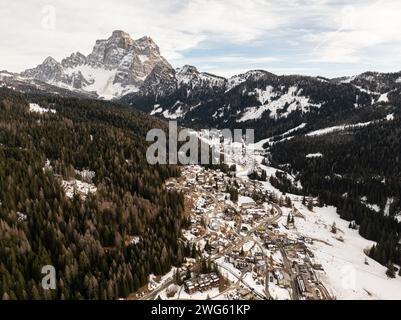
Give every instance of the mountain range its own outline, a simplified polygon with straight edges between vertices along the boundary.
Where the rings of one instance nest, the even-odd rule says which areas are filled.
[[[4,71],[0,73],[0,85],[28,92],[42,92],[66,96],[75,96],[115,100],[135,107],[147,113],[164,118],[177,120],[184,125],[199,127],[257,127],[257,137],[262,138],[304,123],[311,129],[315,129],[316,125],[337,124],[370,120],[373,113],[379,113],[380,117],[390,113],[398,104],[401,91],[401,73],[387,73],[367,72],[356,76],[332,79],[295,75],[282,76],[261,70],[253,70],[227,79],[223,77],[200,71],[194,66],[186,65],[180,68],[174,68],[161,54],[159,48],[151,38],[146,36],[136,40],[132,39],[127,32],[116,30],[108,39],[96,41],[91,53],[87,56],[79,52],[73,53],[59,62],[49,56],[38,66],[18,74]]]

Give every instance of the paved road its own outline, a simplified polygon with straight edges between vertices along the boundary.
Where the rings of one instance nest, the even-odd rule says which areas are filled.
[[[317,285],[323,296],[323,299],[328,300],[334,300],[334,299],[328,291],[327,289],[323,284],[323,283],[319,281]]]
[[[256,291],[255,291],[253,287],[246,283],[243,279],[246,273],[247,272],[242,272],[240,277],[234,272],[230,269],[223,265],[217,263],[219,267],[220,267],[231,273],[234,276],[252,292],[258,297],[263,300],[264,300],[267,298],[263,295],[262,295]]]
[[[289,274],[291,279],[292,295],[292,300],[299,300],[299,295],[298,288],[296,280],[297,274],[293,273],[290,261],[289,260],[285,251],[285,250],[281,244],[279,244],[278,247],[280,251],[283,258],[283,262],[286,269]]]
[[[140,298],[140,300],[153,300],[157,298],[158,294],[172,284],[175,283],[174,276],[173,278],[167,281],[156,289],[152,291],[146,295]]]

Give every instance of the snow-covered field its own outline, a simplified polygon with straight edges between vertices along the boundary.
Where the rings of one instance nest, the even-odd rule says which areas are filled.
[[[291,298],[288,290],[280,287],[275,284],[272,282],[270,282],[269,285],[269,292],[271,296],[274,300],[290,300]]]
[[[183,116],[184,115],[184,111],[180,105],[174,112],[170,112],[170,110],[165,110],[163,113],[163,115],[165,118],[174,120]]]
[[[321,153],[316,153],[312,154],[308,154],[304,157],[309,158],[316,158],[323,157],[323,154]]]
[[[90,82],[90,84],[84,87],[84,90],[88,92],[94,91],[102,98],[106,99],[110,99],[121,96],[127,93],[139,91],[138,87],[132,86],[123,86],[119,83],[113,83],[114,79],[118,70],[116,69],[107,70],[102,68],[98,68],[87,65],[82,65],[71,68],[65,70],[66,74],[70,76],[78,75],[80,72],[84,78]],[[73,86],[68,86],[64,83],[55,83],[53,84],[62,87],[66,87],[67,89],[74,90]]]
[[[312,136],[310,137],[322,135],[340,131],[358,129],[371,125],[371,124],[383,121],[390,121],[394,120],[394,114],[390,114],[385,117],[387,118],[361,123],[351,124],[347,124],[330,127],[325,128],[313,131],[306,134],[306,136]]]
[[[154,275],[153,274],[149,275],[149,278],[148,289],[151,290],[155,289],[161,286],[170,280],[174,275],[177,269],[178,268],[172,267],[169,272],[164,275],[157,281],[157,277]]]
[[[72,198],[73,198],[74,194],[78,194],[83,198],[84,198],[91,193],[95,193],[97,190],[96,186],[94,184],[81,181],[81,180],[74,179],[69,181],[63,180],[62,183],[62,187],[63,187],[67,197]]]
[[[373,122],[371,121],[368,122],[355,124],[353,125],[342,125],[330,127],[325,128],[313,131],[306,134],[306,136],[317,136],[331,133],[339,131],[343,131],[349,129],[356,129],[368,126],[369,125]]]
[[[252,274],[252,272],[247,272],[244,276],[243,281],[244,283],[255,290],[259,295],[264,296],[265,296],[265,286],[256,282]]]
[[[280,92],[275,92],[273,86],[267,86],[265,90],[256,89],[248,94],[254,94],[258,100],[262,105],[248,108],[236,122],[244,122],[250,120],[260,119],[265,111],[270,111],[270,118],[279,118],[286,117],[293,111],[301,109],[301,113],[310,112],[311,107],[320,108],[320,104],[311,103],[309,97],[303,96],[301,90],[294,86],[290,87],[287,92],[283,94]]]
[[[56,110],[54,109],[50,109],[44,108],[39,105],[35,103],[30,103],[29,106],[29,111],[32,112],[43,114],[46,113],[56,113]]]
[[[337,299],[401,299],[401,278],[389,279],[385,274],[386,268],[365,255],[364,250],[371,247],[374,243],[361,237],[356,230],[348,228],[349,222],[342,219],[338,215],[335,207],[325,207],[321,208],[315,207],[313,213],[298,202],[297,206],[306,219],[296,219],[296,224],[297,232],[304,236],[313,238],[314,242],[310,245],[310,249],[314,252],[317,263],[321,263],[325,271],[325,275],[321,275],[321,281],[327,285]],[[334,234],[330,231],[334,221],[338,232]]]

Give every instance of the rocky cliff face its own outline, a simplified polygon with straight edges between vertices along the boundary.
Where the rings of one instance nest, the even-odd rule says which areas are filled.
[[[23,74],[25,76],[34,78],[41,81],[48,82],[61,78],[63,74],[63,69],[62,65],[53,58],[51,57],[47,57],[43,62],[43,63],[39,65],[35,68],[26,70]]]
[[[83,64],[87,64],[87,60],[86,56],[79,52],[75,52],[77,53],[73,53],[68,57],[63,59],[61,62],[62,67],[67,69],[68,68],[73,68]]]
[[[225,78],[211,74],[203,72],[199,72],[195,66],[186,65],[181,68],[178,68],[176,74],[177,82],[179,87],[187,87],[190,89],[204,88],[205,89],[210,88],[216,90],[220,90],[226,87],[227,81]]]

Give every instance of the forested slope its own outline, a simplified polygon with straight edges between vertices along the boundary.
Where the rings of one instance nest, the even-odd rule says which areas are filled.
[[[126,296],[145,284],[150,273],[163,274],[173,265],[181,263],[189,250],[180,244],[181,227],[187,222],[183,217],[183,195],[166,191],[163,187],[163,182],[166,178],[179,175],[178,169],[173,166],[149,166],[146,161],[146,143],[144,139],[148,128],[163,127],[163,123],[138,112],[101,101],[39,97],[30,97],[2,88],[0,92],[0,297],[15,299],[37,298],[92,299],[114,299]],[[86,195],[75,192],[74,196],[69,197],[62,186],[64,181],[74,181],[74,179],[94,185],[97,190]],[[54,265],[57,272],[57,289],[44,291],[41,287],[41,268],[45,265]],[[29,102],[38,103],[41,107],[56,110],[42,114],[29,111]],[[90,177],[81,177],[84,171],[95,173]]]
[[[399,244],[401,233],[401,225],[396,218],[400,219],[401,207],[401,151],[400,147],[401,131],[401,124],[400,117],[396,115],[393,121],[383,121],[355,130],[347,130],[313,137],[304,135],[297,136],[292,139],[275,144],[271,147],[272,163],[279,167],[286,163],[286,168],[299,178],[306,194],[318,195],[323,202],[337,206],[341,217],[349,221],[354,221],[359,227],[359,232],[363,237],[379,242],[378,246],[370,252],[370,255],[383,264],[395,263],[399,264],[401,260],[401,253]],[[376,205],[376,211],[372,205]]]

